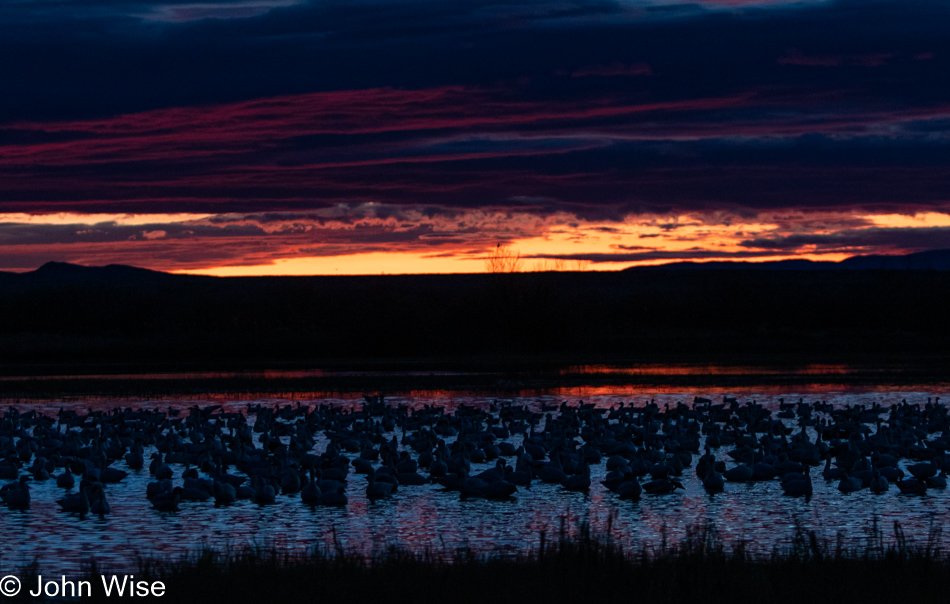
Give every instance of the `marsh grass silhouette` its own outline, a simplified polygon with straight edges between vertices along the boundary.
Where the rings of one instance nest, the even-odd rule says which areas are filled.
[[[177,560],[137,559],[136,579],[162,580],[168,588],[164,600],[175,602],[417,602],[421,603],[470,602],[633,602],[895,602],[942,601],[950,586],[950,558],[938,546],[939,528],[932,529],[930,538],[920,545],[909,541],[895,522],[893,540],[888,540],[875,522],[865,546],[846,548],[840,539],[830,542],[799,525],[791,541],[765,555],[753,553],[743,542],[726,545],[713,525],[692,528],[678,544],[626,550],[607,535],[594,536],[584,524],[575,536],[568,536],[564,528],[550,542],[542,532],[539,547],[525,552],[480,554],[470,550],[410,552],[393,546],[368,557],[347,551],[339,543],[300,554],[260,546],[225,551],[203,548]],[[93,564],[86,569],[86,576],[97,580],[101,569]],[[35,583],[37,564],[27,569]],[[99,592],[91,601],[108,601]],[[23,574],[24,584],[30,586],[30,576]]]

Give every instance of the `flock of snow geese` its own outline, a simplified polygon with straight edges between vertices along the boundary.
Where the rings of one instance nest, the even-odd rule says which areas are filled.
[[[10,481],[0,488],[0,499],[9,508],[26,510],[39,503],[31,500],[30,484],[54,479],[64,494],[56,503],[64,513],[105,516],[111,512],[106,494],[132,472],[149,473],[152,479],[143,495],[156,510],[173,513],[191,501],[213,500],[223,507],[243,498],[265,506],[283,498],[297,498],[306,506],[346,506],[350,496],[364,496],[372,502],[397,496],[398,491],[432,483],[464,499],[508,500],[537,482],[560,485],[564,490],[586,492],[591,488],[591,466],[606,464],[603,485],[622,501],[672,493],[687,480],[698,480],[711,496],[730,488],[727,483],[773,482],[789,496],[812,496],[812,479],[836,481],[842,494],[865,489],[880,494],[895,486],[901,494],[925,495],[929,489],[946,489],[950,425],[947,409],[938,399],[921,404],[832,407],[823,403],[787,403],[780,399],[777,413],[759,404],[725,397],[719,402],[697,396],[691,405],[623,404],[606,409],[587,404],[525,405],[494,401],[485,408],[460,405],[452,414],[437,406],[388,405],[381,396],[368,396],[360,409],[326,405],[248,405],[247,412],[226,412],[220,405],[183,410],[115,409],[108,412],[62,410],[55,416],[12,408],[0,415],[0,478]],[[365,493],[348,490],[354,474],[366,475]]]

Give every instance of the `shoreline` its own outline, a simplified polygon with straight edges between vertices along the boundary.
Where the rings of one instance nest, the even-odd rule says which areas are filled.
[[[553,363],[549,361],[514,361],[508,369],[478,361],[444,361],[425,370],[423,363],[386,363],[340,364],[324,369],[305,369],[285,365],[270,369],[230,370],[160,365],[149,371],[147,365],[112,365],[3,368],[0,372],[0,400],[32,400],[65,397],[129,397],[206,395],[341,394],[383,393],[389,395],[422,391],[450,391],[488,394],[529,393],[585,388],[684,388],[689,389],[799,386],[858,387],[918,385],[942,388],[950,384],[950,376],[943,358],[935,357],[927,360],[898,364],[893,363],[785,364],[763,362],[753,365],[675,363],[625,364],[620,359],[612,363]],[[58,373],[42,373],[54,368]]]

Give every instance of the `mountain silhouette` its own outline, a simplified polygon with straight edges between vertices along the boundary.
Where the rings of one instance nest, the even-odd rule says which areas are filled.
[[[950,249],[926,251],[904,255],[870,255],[854,256],[838,262],[797,259],[759,262],[737,261],[682,262],[627,268],[624,272],[667,270],[794,271],[877,270],[950,271]],[[45,263],[36,270],[21,273],[0,272],[0,284],[54,284],[97,283],[105,285],[124,285],[171,280],[188,281],[216,279],[212,277],[175,274],[120,264],[112,264],[104,266],[86,266],[56,261]]]
[[[22,274],[23,277],[49,281],[87,281],[124,282],[156,279],[173,276],[168,273],[119,264],[112,264],[104,266],[85,266],[61,262],[48,262],[34,271]]]
[[[904,255],[870,255],[854,256],[838,262],[828,261],[815,261],[804,259],[756,262],[741,261],[679,262],[643,267],[633,267],[625,270],[629,271],[646,270],[749,270],[812,271],[853,270],[915,270],[946,271],[950,270],[950,249],[920,252]]]

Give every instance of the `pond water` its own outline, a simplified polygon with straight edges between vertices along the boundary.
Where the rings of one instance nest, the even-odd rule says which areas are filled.
[[[320,545],[368,553],[392,546],[451,555],[457,549],[520,552],[538,545],[543,532],[549,539],[563,530],[573,535],[586,523],[593,534],[606,534],[632,548],[655,547],[680,541],[691,527],[713,524],[726,544],[741,541],[764,554],[787,543],[799,525],[832,542],[858,547],[865,544],[875,523],[891,538],[891,528],[897,520],[908,538],[924,543],[930,537],[950,547],[950,531],[940,532],[950,521],[950,491],[930,490],[926,496],[901,496],[895,487],[878,496],[866,489],[845,496],[814,472],[814,495],[808,500],[783,496],[778,480],[748,484],[727,483],[725,493],[709,496],[696,476],[693,466],[681,478],[685,488],[668,495],[644,495],[639,502],[622,501],[599,482],[607,475],[604,462],[591,467],[592,485],[588,494],[567,492],[559,486],[535,482],[529,489],[521,488],[511,501],[462,500],[438,485],[401,486],[393,499],[370,504],[365,496],[366,478],[351,469],[346,508],[306,507],[297,496],[278,495],[275,505],[261,506],[247,500],[219,508],[212,502],[183,502],[179,513],[156,512],[144,496],[150,477],[148,468],[131,472],[123,482],[105,487],[113,511],[103,519],[64,514],[54,502],[65,493],[52,480],[31,483],[32,504],[25,512],[0,507],[0,565],[8,571],[37,560],[45,573],[75,571],[94,558],[103,569],[134,570],[135,556],[180,556],[203,546],[221,549],[253,545],[301,551]],[[927,402],[937,396],[950,401],[948,384],[929,384],[914,386],[806,384],[793,386],[706,387],[701,390],[656,386],[577,387],[504,394],[503,399],[490,394],[444,391],[406,393],[385,398],[388,405],[438,405],[452,411],[462,404],[488,409],[495,398],[539,410],[541,406],[583,401],[605,409],[618,404],[691,404],[697,395],[720,401],[726,395],[778,410],[778,401],[823,401],[836,406]],[[60,408],[108,410],[116,406],[161,409],[186,409],[196,403],[188,398],[50,400],[10,405],[55,416]],[[246,411],[249,404],[287,405],[287,397],[235,397],[207,395],[198,404],[222,404],[228,411]],[[357,407],[364,402],[361,395],[321,395],[292,403]],[[327,438],[320,434],[314,451],[325,451]],[[472,465],[472,474],[495,465],[487,463]],[[729,447],[721,447],[716,456],[726,461]],[[184,467],[172,465],[178,484]],[[508,440],[518,446],[522,436],[514,435]],[[128,470],[123,459],[112,466]]]

